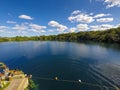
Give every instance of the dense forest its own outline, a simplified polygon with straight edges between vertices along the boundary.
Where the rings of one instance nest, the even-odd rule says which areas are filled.
[[[0,42],[9,41],[25,41],[32,40],[39,41],[37,40],[46,41],[79,41],[77,42],[82,41],[94,41],[99,42],[114,43],[120,43],[120,27],[116,28],[114,28],[102,31],[89,31],[74,33],[69,33],[56,35],[42,36],[35,36],[29,37],[23,36],[25,37],[21,36],[11,37],[12,38],[8,37],[10,38],[6,37],[2,37],[0,38]]]

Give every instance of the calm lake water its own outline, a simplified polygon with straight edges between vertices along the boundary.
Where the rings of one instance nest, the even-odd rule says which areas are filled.
[[[20,69],[24,71],[25,73],[34,75],[33,76],[33,78],[38,85],[39,83],[39,89],[37,90],[114,90],[116,89],[112,87],[119,87],[120,85],[120,47],[117,45],[108,45],[100,44],[82,43],[64,42],[60,42],[40,41],[42,42],[36,41],[29,41],[27,42],[10,42],[0,43],[0,61],[4,62],[6,64],[11,68],[9,69]],[[41,80],[41,78],[55,78],[53,77],[57,77],[61,80],[70,80],[68,81]],[[73,81],[77,81],[80,79],[84,83],[81,83],[83,84],[71,82]]]

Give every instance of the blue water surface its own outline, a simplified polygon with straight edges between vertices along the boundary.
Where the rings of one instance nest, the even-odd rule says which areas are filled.
[[[6,42],[0,43],[0,61],[3,62],[12,69],[19,69],[24,71],[25,73],[34,75],[33,76],[33,81],[34,79],[37,84],[39,84],[39,89],[37,90],[116,90],[112,88],[115,84],[115,86],[120,86],[119,84],[120,80],[120,52],[119,45],[110,45],[102,44],[84,43],[68,42],[48,41],[27,41],[25,42]],[[58,77],[58,79],[63,80],[69,80],[68,82],[64,81],[47,80],[43,80],[40,78],[48,78],[55,79],[53,78]],[[80,79],[84,83],[81,83],[83,84],[71,82],[73,81],[77,81]]]

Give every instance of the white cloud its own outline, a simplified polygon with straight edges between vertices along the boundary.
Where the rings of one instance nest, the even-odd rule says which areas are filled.
[[[98,1],[102,1],[107,5],[106,8],[116,7],[120,7],[120,0],[95,0]]]
[[[14,21],[7,21],[6,23],[12,24],[16,24],[16,22]]]
[[[54,21],[50,21],[48,24],[49,26],[54,27],[59,27],[60,24],[58,22]]]
[[[32,32],[41,33],[45,33],[47,31],[43,30],[31,29]]]
[[[117,28],[113,25],[107,24],[104,24],[100,25],[90,26],[91,30],[96,30],[94,31],[99,30],[106,30],[112,28]]]
[[[80,10],[76,10],[72,12],[72,15],[80,14],[82,12]]]
[[[73,32],[86,31],[89,29],[88,25],[86,24],[79,24],[75,27],[72,27],[67,31],[71,33]]]
[[[107,8],[114,7],[115,6],[120,7],[120,0],[105,0],[103,1],[107,4]]]
[[[54,32],[54,30],[47,30],[50,32]]]
[[[31,24],[29,25],[31,30],[35,32],[38,32],[43,33],[47,31],[43,30],[47,28],[46,26],[41,26],[37,24]]]
[[[41,30],[42,29],[46,29],[48,27],[44,26],[41,26],[37,24],[30,24],[29,26],[33,29]]]
[[[30,16],[26,15],[19,15],[21,16],[17,16],[22,19],[32,20],[34,19]]]
[[[68,20],[72,22],[76,22],[80,23],[84,24],[82,23],[86,24],[91,23],[95,21],[100,22],[110,22],[114,20],[114,18],[110,18],[106,16],[111,16],[111,14],[106,14],[102,13],[94,15],[94,13],[91,13],[87,14],[83,12],[79,11],[81,10],[76,10],[72,12],[70,17],[68,17]]]
[[[0,33],[5,33],[6,31],[9,27],[5,26],[0,26]]]
[[[55,21],[50,21],[48,24],[49,26],[57,28],[58,33],[59,32],[64,32],[67,28],[68,30],[68,27],[59,23]]]
[[[3,29],[8,29],[8,27],[6,26],[0,26],[1,31]]]
[[[69,17],[68,18],[69,21],[74,22],[86,23],[90,23],[94,21],[94,18],[88,14],[82,13],[81,11],[77,10],[75,11],[73,11],[72,15]]]
[[[116,27],[114,28],[120,27],[120,24],[116,25]]]
[[[23,22],[22,24],[18,25],[20,24],[17,24],[13,27],[11,28],[14,30],[27,30],[28,28]]]
[[[3,33],[4,31],[5,30],[0,30],[0,33]]]
[[[37,24],[31,24],[33,23],[30,24],[26,22],[21,24],[16,24],[15,26],[10,29],[15,30],[16,30],[20,32],[26,32],[24,31],[29,32],[42,33],[46,32],[44,29],[48,28],[46,26],[42,26]]]
[[[71,28],[70,28],[68,32],[70,32],[71,33],[76,31],[78,29],[73,27]]]
[[[101,13],[103,14],[98,14],[93,17],[95,18],[99,18],[107,16],[110,16],[112,14],[105,14]]]
[[[88,25],[86,24],[78,24],[77,26],[77,30],[80,31],[85,31],[89,29]]]
[[[111,22],[115,19],[111,18],[101,18],[96,20],[98,21],[96,22]]]

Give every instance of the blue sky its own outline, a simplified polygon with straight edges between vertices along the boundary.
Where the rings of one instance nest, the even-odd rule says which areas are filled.
[[[0,7],[0,36],[9,36],[7,37],[14,36],[22,36],[49,35],[71,32],[87,31],[94,30],[105,30],[111,28],[115,28],[119,26],[120,24],[120,0],[1,0]]]

